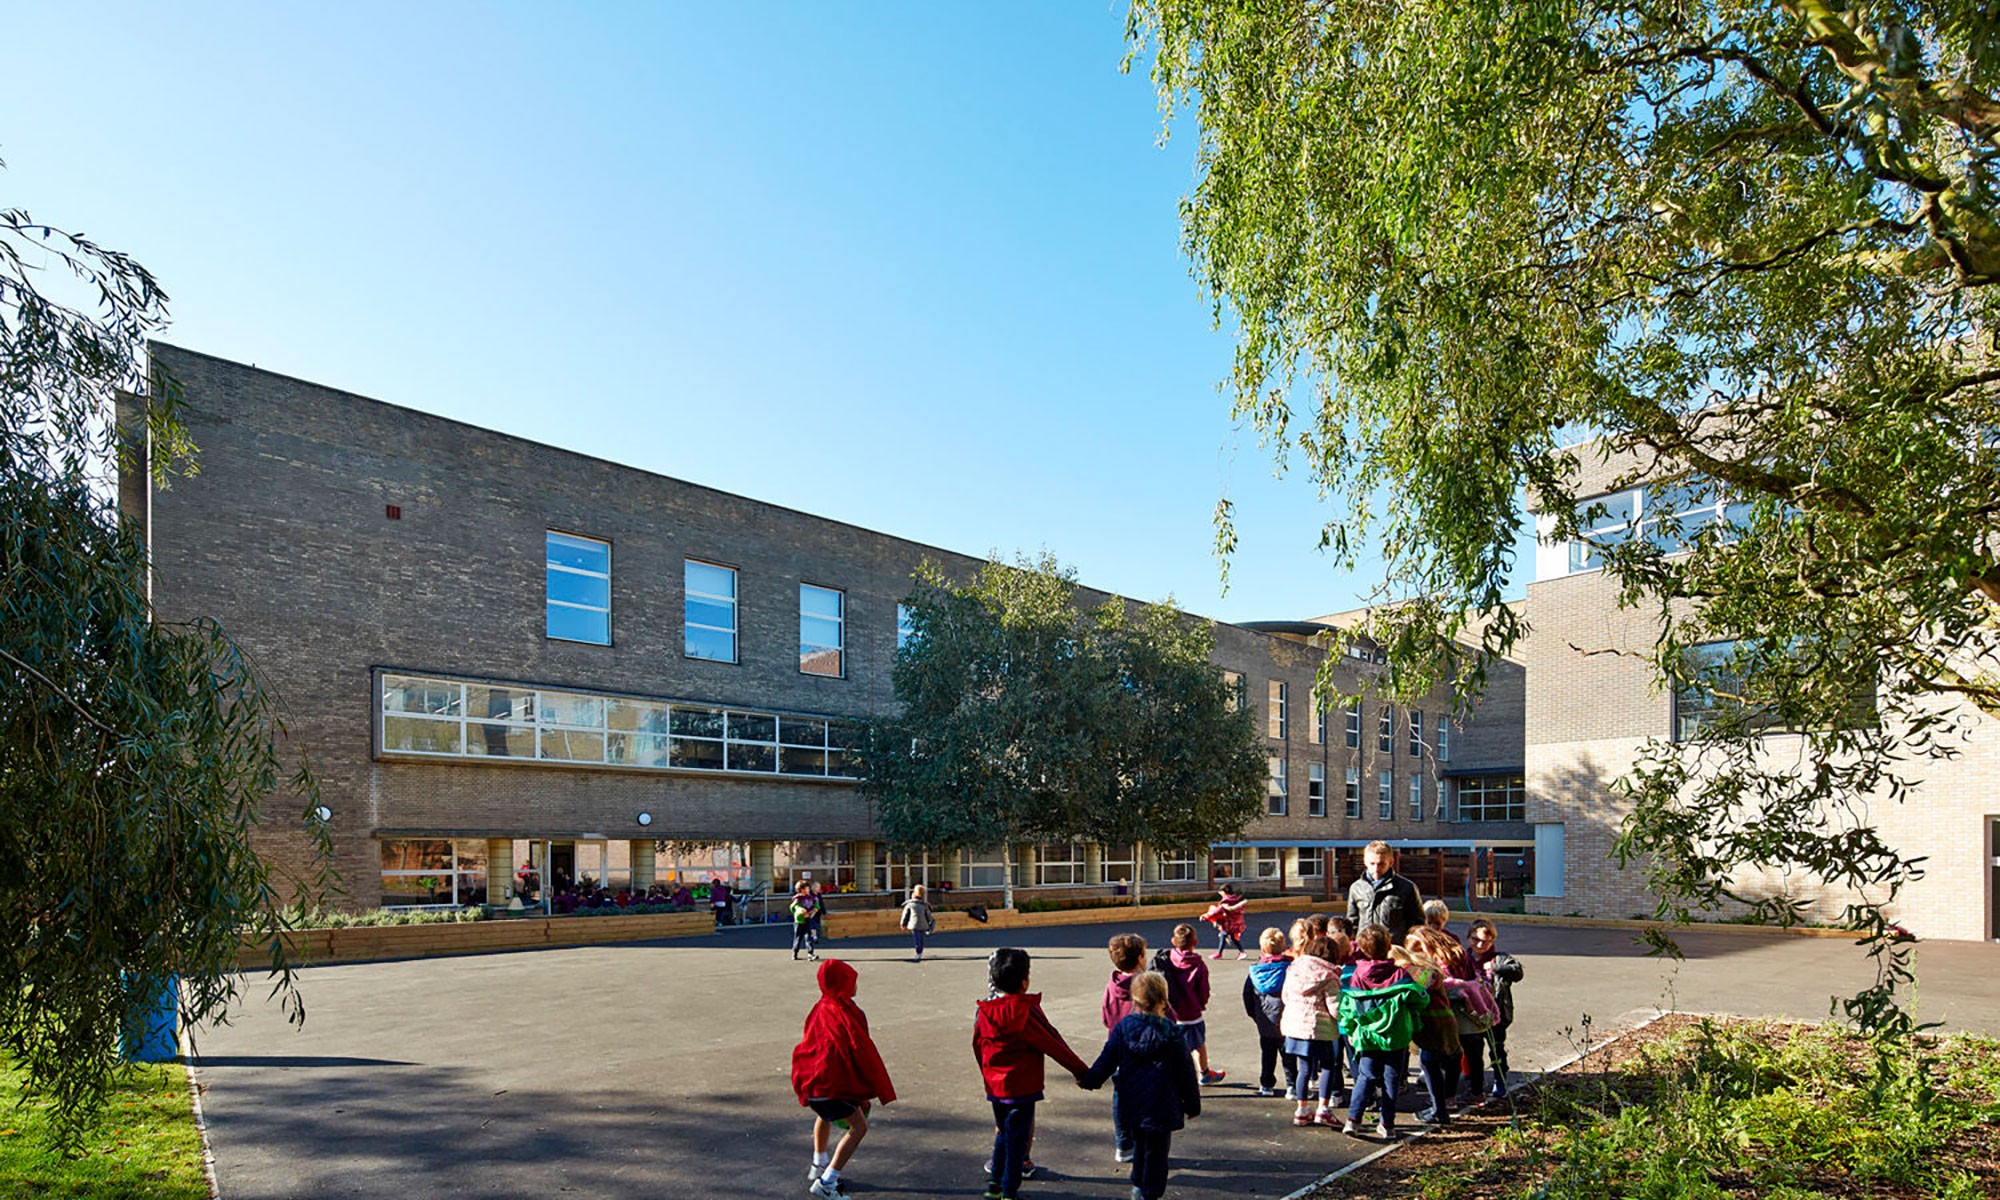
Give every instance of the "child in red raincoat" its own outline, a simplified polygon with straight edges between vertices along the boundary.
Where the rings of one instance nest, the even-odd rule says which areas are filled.
[[[850,965],[832,958],[821,965],[818,976],[822,997],[808,1014],[801,1039],[792,1056],[792,1083],[799,1102],[815,1112],[813,1165],[809,1177],[810,1194],[828,1200],[838,1195],[842,1172],[868,1129],[867,1115],[874,1099],[888,1105],[896,1096],[880,1055],[870,1036],[867,1019],[854,1001],[858,975]],[[828,1154],[833,1127],[838,1123],[846,1128],[836,1147]]]
[[[1242,896],[1233,882],[1225,881],[1222,886],[1218,901],[1202,914],[1200,921],[1213,925],[1218,933],[1218,948],[1214,957],[1220,959],[1233,943],[1239,960],[1247,958],[1241,939],[1246,927],[1247,898]]]
[[[1045,1059],[1050,1056],[1079,1079],[1089,1067],[1069,1046],[1042,1011],[1038,994],[1028,993],[1031,959],[1025,950],[1003,946],[989,958],[989,978],[994,995],[978,1003],[972,1044],[994,1112],[996,1135],[984,1200],[1013,1200],[1017,1196],[1033,1128],[1035,1105],[1044,1097]]]

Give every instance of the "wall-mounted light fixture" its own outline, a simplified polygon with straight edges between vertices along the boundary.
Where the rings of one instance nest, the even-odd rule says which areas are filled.
[[[641,827],[650,826],[653,820],[652,815],[648,812],[640,812],[637,817],[637,822]]]

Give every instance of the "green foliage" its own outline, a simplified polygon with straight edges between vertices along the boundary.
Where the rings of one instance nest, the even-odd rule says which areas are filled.
[[[1990,1040],[1865,1039],[1829,1027],[1818,1030],[1702,1021],[1647,1047],[1606,1077],[1548,1079],[1538,1088],[1534,1110],[1456,1178],[1473,1181],[1499,1161],[1525,1161],[1547,1183],[1535,1194],[1553,1199],[1705,1200],[1745,1194],[1808,1200],[1836,1183],[1846,1195],[1848,1181],[1946,1195],[1965,1190],[1949,1153],[1968,1130],[1992,1121],[1996,1111],[1982,1090],[1953,1085],[1951,1064],[1982,1060],[1989,1072],[1997,1063]]]
[[[1735,712],[1682,744],[1657,743],[1626,786],[1634,807],[1619,854],[1649,869],[1663,918],[1752,904],[1773,922],[1797,919],[1799,902],[1739,885],[1753,864],[1861,892],[1847,923],[1886,935],[1881,909],[1922,866],[1877,836],[1865,805],[1901,801],[1929,761],[1955,753],[1969,709],[2000,714],[2000,366],[1990,350],[2000,261],[1996,24],[1986,10],[1732,0],[1301,4],[1280,0],[1134,0],[1129,27],[1133,57],[1147,53],[1168,114],[1191,108],[1198,133],[1196,186],[1181,209],[1187,250],[1202,286],[1238,331],[1234,407],[1332,501],[1324,540],[1336,569],[1378,551],[1387,563],[1368,635],[1389,652],[1382,686],[1407,698],[1454,677],[1466,693],[1525,630],[1500,600],[1531,495],[1552,541],[1580,540],[1606,511],[1595,497],[1643,482],[1686,484],[1677,511],[1725,503],[1714,520],[1676,516],[1641,536],[1597,539],[1624,603],[1656,612],[1661,636],[1643,653],[1663,687],[1686,681],[1692,648],[1737,641]],[[1906,1024],[1889,1000],[1908,963],[1878,937],[1879,984],[1846,1010],[1865,1027]],[[1765,755],[1768,728],[1800,731],[1798,751]]]
[[[398,926],[464,923],[486,919],[486,911],[477,905],[452,909],[395,911],[381,908],[357,912],[318,908],[288,910],[284,914],[284,927],[290,930],[390,927]]]
[[[202,1141],[194,1120],[185,1068],[176,1063],[121,1068],[107,1084],[104,1123],[79,1142],[71,1155],[50,1148],[53,1130],[52,1100],[30,1096],[0,1113],[0,1196],[60,1200],[209,1200]],[[0,1060],[0,1094],[18,1098],[27,1080],[19,1068]]]
[[[913,637],[897,656],[894,677],[902,714],[876,724],[868,741],[866,784],[886,838],[905,845],[955,850],[1028,840],[1142,841],[1172,849],[1193,849],[1236,834],[1260,812],[1266,767],[1249,712],[1234,710],[1219,670],[1210,662],[1211,630],[1162,604],[1131,615],[1122,599],[1079,610],[1072,574],[1046,559],[1017,566],[991,561],[964,585],[949,581],[933,563],[922,566],[908,601]]]
[[[50,1135],[72,1147],[98,1113],[117,1065],[119,1030],[145,1010],[165,978],[179,976],[184,1020],[220,1019],[235,993],[239,935],[269,935],[275,980],[295,1019],[302,1015],[277,933],[280,901],[248,838],[263,804],[283,789],[313,806],[313,780],[302,770],[288,772],[273,748],[283,722],[242,654],[211,621],[174,626],[152,619],[145,546],[118,518],[111,474],[120,433],[112,417],[113,391],[142,387],[143,337],[163,323],[165,295],[131,259],[8,210],[0,213],[0,1050],[24,1069],[30,1092],[53,1100]],[[148,416],[125,433],[148,442],[160,474],[188,453],[171,385],[156,381]],[[304,834],[327,862],[325,830],[308,816]]]

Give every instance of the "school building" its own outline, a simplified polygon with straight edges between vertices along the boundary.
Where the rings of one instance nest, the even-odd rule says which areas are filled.
[[[1654,904],[1640,869],[1620,870],[1610,852],[1629,808],[1611,784],[1632,769],[1648,740],[1677,738],[1702,719],[1715,700],[1694,689],[1672,692],[1657,688],[1643,655],[1654,642],[1657,618],[1645,607],[1619,608],[1616,583],[1598,570],[1587,542],[1554,542],[1542,517],[1534,581],[1527,588],[1526,614],[1533,629],[1520,648],[1526,669],[1525,745],[1528,816],[1534,831],[1536,873],[1527,905],[1530,912],[1618,917],[1650,915]],[[1919,937],[1970,940],[2000,939],[2000,732],[1990,718],[1970,713],[1957,758],[1910,764],[1921,781],[1901,803],[1885,795],[1865,798],[1864,815],[1900,853],[1925,857],[1925,877],[1907,888],[1889,915]],[[1589,536],[1598,541],[1675,536],[1659,522],[1664,511],[1675,513],[1682,537],[1728,515],[1725,499],[1691,495],[1669,483],[1614,487],[1630,474],[1634,460],[1584,453],[1580,493],[1588,507],[1601,500],[1605,514]],[[1748,894],[1788,895],[1812,901],[1807,919],[1833,923],[1856,896],[1806,874],[1746,873],[1737,881]],[[1774,732],[1762,738],[1770,754],[1795,762],[1798,737]],[[1727,643],[1702,648],[1724,656]]]
[[[1452,719],[1448,700],[1318,712],[1310,697],[1323,654],[1312,639],[1344,616],[1215,627],[1215,660],[1261,714],[1271,768],[1265,814],[1237,842],[1209,847],[1037,845],[953,853],[908,852],[885,843],[857,783],[857,723],[894,706],[891,670],[912,570],[926,558],[969,574],[978,559],[175,347],[156,343],[153,360],[178,383],[201,471],[162,490],[151,485],[143,444],[121,480],[121,505],[147,538],[160,618],[216,617],[250,655],[284,707],[293,749],[306,754],[321,781],[346,907],[501,902],[585,881],[617,888],[725,877],[740,887],[783,893],[802,874],[855,894],[846,904],[891,904],[916,881],[984,900],[1006,881],[1053,896],[1113,893],[1121,887],[1197,892],[1228,876],[1256,887],[1333,896],[1358,873],[1359,847],[1378,837],[1405,847],[1405,869],[1426,889],[1455,899],[1518,897],[1535,873],[1523,727],[1527,672],[1509,663],[1469,718]],[[282,877],[303,871],[311,847],[276,813],[258,843]],[[1334,667],[1352,684],[1378,667],[1365,647]]]

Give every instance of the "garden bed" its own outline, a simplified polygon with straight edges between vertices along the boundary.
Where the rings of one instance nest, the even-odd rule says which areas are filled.
[[[1460,1116],[1449,1128],[1408,1142],[1374,1162],[1310,1192],[1313,1200],[1483,1200],[1530,1196],[1543,1200],[1838,1200],[1964,1200],[2000,1196],[2000,1041],[1963,1035],[1881,1050],[1837,1028],[1669,1015],[1593,1050],[1503,1102]]]

